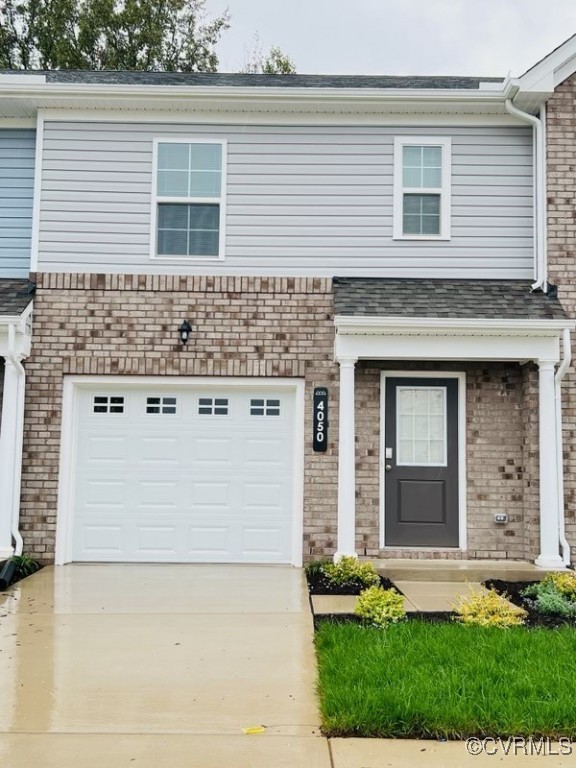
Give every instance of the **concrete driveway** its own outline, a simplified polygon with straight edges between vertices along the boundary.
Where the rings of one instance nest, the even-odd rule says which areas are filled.
[[[327,740],[318,737],[319,718],[314,692],[316,675],[312,639],[312,624],[302,570],[285,567],[158,565],[73,565],[42,570],[0,598],[0,765],[10,768],[38,765],[48,768],[137,767],[263,768],[305,765],[309,768],[327,768],[330,764]],[[263,734],[244,735],[243,728],[265,725]]]

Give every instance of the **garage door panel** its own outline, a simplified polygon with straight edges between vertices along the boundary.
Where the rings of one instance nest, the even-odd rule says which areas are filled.
[[[121,387],[80,392],[74,503],[73,560],[176,562],[291,562],[293,465],[293,394],[269,389],[185,390],[167,393],[126,383]]]
[[[266,559],[271,559],[276,557],[281,558],[283,554],[283,549],[285,546],[286,531],[284,527],[276,528],[268,528],[246,526],[243,531],[243,540],[242,555],[247,556],[251,556]]]

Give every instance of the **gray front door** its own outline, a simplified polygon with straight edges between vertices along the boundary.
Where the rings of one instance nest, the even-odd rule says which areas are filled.
[[[384,449],[385,481],[385,546],[457,547],[459,543],[458,478],[458,380],[446,378],[386,378],[385,405],[385,445]]]

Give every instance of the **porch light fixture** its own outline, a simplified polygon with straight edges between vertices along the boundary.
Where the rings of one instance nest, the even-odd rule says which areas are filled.
[[[192,328],[188,320],[184,320],[179,328],[180,339],[183,345],[184,345],[188,342],[189,338]]]

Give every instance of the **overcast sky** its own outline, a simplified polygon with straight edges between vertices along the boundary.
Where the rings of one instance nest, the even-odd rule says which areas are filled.
[[[218,48],[221,71],[237,71],[243,67],[257,31],[264,50],[276,44],[293,59],[299,73],[408,74],[451,74],[496,76],[519,75],[576,31],[576,0],[207,0],[207,9],[213,15],[228,7],[232,16],[231,28],[224,33]]]

